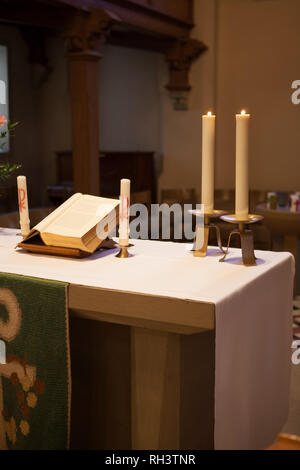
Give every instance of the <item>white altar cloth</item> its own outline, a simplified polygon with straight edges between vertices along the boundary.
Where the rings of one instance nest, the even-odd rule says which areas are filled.
[[[112,251],[99,252],[86,259],[71,259],[33,254],[13,249],[17,242],[16,231],[11,229],[0,229],[0,246],[1,272],[11,273],[67,282],[74,284],[205,302],[213,302],[216,306],[215,426],[215,449],[262,449],[273,443],[284,425],[288,415],[292,334],[292,323],[291,319],[293,294],[294,260],[291,254],[257,251],[257,266],[247,267],[242,264],[239,249],[231,249],[228,261],[219,264],[217,248],[210,248],[206,258],[194,258],[190,252],[191,245],[151,241],[133,240],[134,245],[129,251],[136,256],[121,261],[112,255]]]

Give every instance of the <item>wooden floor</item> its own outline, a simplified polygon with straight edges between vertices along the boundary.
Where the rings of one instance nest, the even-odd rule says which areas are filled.
[[[280,434],[276,443],[272,446],[267,449],[269,450],[300,450],[300,439],[299,437],[286,434]]]

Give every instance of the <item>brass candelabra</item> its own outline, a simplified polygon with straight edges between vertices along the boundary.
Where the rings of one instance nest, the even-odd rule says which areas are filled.
[[[247,225],[255,223],[261,221],[263,218],[263,216],[250,214],[246,217],[242,218],[238,217],[235,213],[231,215],[224,215],[220,218],[226,222],[233,224],[236,224],[238,227],[230,233],[226,250],[224,256],[218,261],[224,262],[228,254],[232,237],[237,236],[240,238],[242,254],[242,258],[244,265],[248,266],[252,266],[256,265],[256,259],[254,249],[254,241],[253,234],[252,230],[246,229]]]
[[[201,210],[190,210],[189,213],[197,217],[204,216],[204,223],[203,242],[201,247],[196,247],[196,239],[194,242],[194,246],[192,250],[195,257],[205,257],[207,254],[208,245],[210,232],[212,229],[216,231],[217,241],[218,246],[221,252],[225,254],[225,252],[222,246],[221,236],[220,229],[217,225],[211,222],[211,219],[216,219],[220,217],[227,212],[220,210],[215,210],[208,212],[208,211],[203,213]]]

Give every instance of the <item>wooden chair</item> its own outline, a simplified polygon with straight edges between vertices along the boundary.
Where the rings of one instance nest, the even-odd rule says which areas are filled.
[[[161,192],[161,203],[166,203],[170,205],[177,203],[182,204],[180,205],[189,204],[196,204],[197,200],[196,190],[193,188],[189,189],[162,189]]]
[[[218,209],[222,209],[230,212],[234,212],[235,208],[235,189],[219,189],[215,191],[215,207]],[[264,190],[265,191],[259,190],[250,190],[249,195],[249,211],[254,214],[257,204],[262,203],[267,201],[267,195],[268,191]]]

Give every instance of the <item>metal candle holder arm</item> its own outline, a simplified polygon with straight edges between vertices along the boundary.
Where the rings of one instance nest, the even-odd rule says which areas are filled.
[[[212,228],[216,231],[218,247],[222,253],[226,253],[225,252],[222,246],[221,236],[220,229],[215,223],[211,223],[211,219],[215,219],[225,214],[227,212],[220,210],[215,210],[203,212],[199,210],[190,210],[189,213],[197,217],[204,216],[204,238],[202,247],[197,249],[195,241],[195,249],[193,249],[195,257],[205,257],[207,254],[208,245],[209,239],[209,235]]]
[[[246,226],[263,220],[263,216],[250,214],[243,218],[242,219],[235,214],[230,215],[225,215],[221,216],[221,219],[229,223],[238,225],[238,228],[232,231],[229,236],[228,241],[227,248],[225,254],[218,262],[224,262],[228,254],[231,240],[234,235],[239,235],[241,243],[242,257],[244,265],[248,266],[252,266],[256,265],[256,259],[254,251],[254,244],[253,231],[246,229]]]

